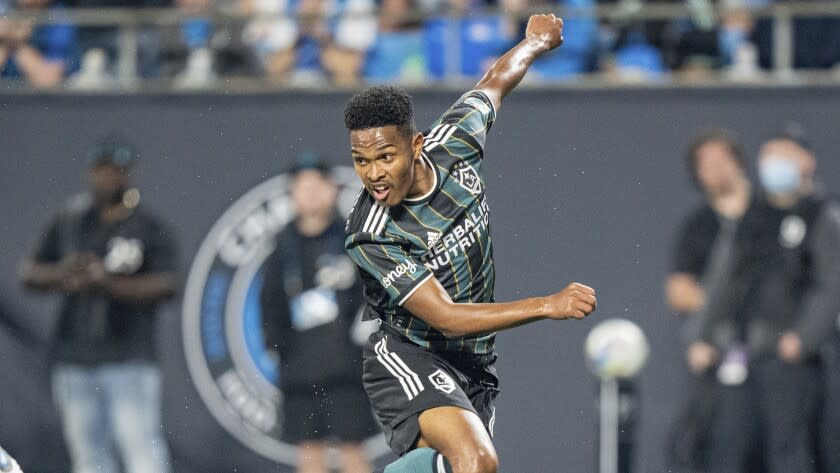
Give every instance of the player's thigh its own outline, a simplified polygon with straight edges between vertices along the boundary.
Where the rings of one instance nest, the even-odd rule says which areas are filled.
[[[419,415],[420,433],[416,447],[429,447],[439,452],[448,459],[455,473],[469,472],[484,473],[495,473],[498,468],[498,458],[491,439],[483,422],[475,412],[454,406],[444,406],[426,410]]]

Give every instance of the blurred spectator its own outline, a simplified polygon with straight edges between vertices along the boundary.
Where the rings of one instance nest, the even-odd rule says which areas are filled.
[[[1,12],[4,16],[0,16],[0,78],[9,79],[23,79],[34,87],[45,88],[56,86],[73,67],[76,42],[76,28],[71,25],[55,23],[36,26],[30,20],[14,20],[5,16],[6,12]],[[49,0],[17,0],[17,6],[20,13],[36,13],[49,7]],[[58,16],[58,4],[49,8]]]
[[[130,171],[136,156],[132,148],[119,140],[109,139],[100,143],[90,154],[89,193],[72,198],[42,234],[34,252],[21,267],[21,278],[29,288],[60,293],[63,297],[53,358],[52,385],[72,462],[72,473],[116,473],[122,464],[125,473],[165,473],[170,471],[168,453],[161,426],[161,379],[154,361],[155,321],[159,303],[175,294],[175,260],[171,233],[151,214],[139,205],[139,191],[130,187]]]
[[[71,78],[69,85],[78,88],[105,88],[113,86],[119,80],[133,80],[139,77],[155,77],[158,73],[159,41],[159,30],[156,25],[141,25],[135,30],[125,30],[117,25],[83,25],[78,28],[78,49],[80,58],[80,71]],[[115,9],[164,8],[173,6],[172,0],[67,0],[67,6],[82,9]],[[123,39],[122,34],[136,34],[136,57],[121,57],[120,48]]]
[[[161,35],[160,75],[165,78],[174,78],[174,85],[178,88],[200,88],[214,85],[220,76],[254,76],[260,71],[254,52],[242,42],[242,27],[233,23],[214,23],[213,19],[215,0],[176,0],[176,5],[182,15],[182,20],[173,28],[164,29]]]
[[[727,246],[725,263],[711,269],[716,276],[707,290],[708,297],[691,350],[703,350],[705,357],[693,367],[699,371],[715,368],[718,378],[728,387],[718,398],[710,447],[708,472],[741,472],[760,444],[763,463],[759,471],[771,473],[816,471],[817,455],[815,436],[822,383],[819,354],[832,332],[840,307],[840,209],[816,189],[816,158],[800,129],[789,128],[773,136],[762,145],[758,160],[760,181],[767,197],[752,204]]]
[[[642,30],[631,29],[615,44],[611,46],[611,52],[603,56],[601,65],[604,73],[609,77],[616,80],[638,82],[660,78],[665,74],[666,70],[661,51],[655,46],[649,42]]]
[[[369,48],[375,35],[375,21],[372,16],[373,8],[372,0],[292,0],[272,2],[268,1],[242,0],[239,10],[247,15],[257,15],[247,26],[244,33],[245,40],[255,51],[269,80],[280,83],[289,80],[296,84],[319,85],[330,79],[344,85],[350,85],[359,80],[365,51]]]
[[[374,44],[368,52],[364,67],[364,76],[368,81],[379,82],[402,80],[400,81],[417,82],[423,80],[427,74],[426,59],[424,55],[424,39],[421,19],[411,15],[415,12],[417,4],[414,0],[380,0],[378,32]]]
[[[514,39],[514,29],[518,30],[518,24],[512,25],[504,15],[483,13],[481,10],[487,6],[484,2],[473,0],[450,0],[448,8],[444,15],[431,17],[424,22],[424,33],[425,55],[429,74],[433,79],[474,78],[480,77],[492,64],[500,56],[508,49]]]
[[[741,148],[733,136],[725,130],[713,129],[697,135],[692,141],[686,154],[687,170],[695,187],[702,193],[703,201],[688,214],[677,230],[670,271],[665,284],[667,304],[671,310],[686,317],[685,324],[698,324],[695,314],[704,307],[707,278],[711,264],[719,264],[720,251],[715,251],[716,241],[725,240],[734,229],[750,203],[751,189]],[[692,376],[684,404],[668,439],[668,461],[677,472],[687,468],[693,471],[702,471],[704,460],[704,444],[708,437],[716,399],[717,381],[712,376]],[[692,368],[699,363],[696,358],[704,354],[691,352],[687,358],[692,372],[702,373]]]
[[[369,473],[371,469],[361,442],[374,433],[374,422],[362,385],[361,344],[367,339],[354,340],[352,334],[362,301],[362,288],[355,267],[344,252],[344,223],[336,212],[337,188],[324,164],[313,155],[303,155],[292,170],[291,195],[297,214],[296,219],[278,235],[274,252],[267,259],[260,298],[267,347],[278,352],[280,363],[280,387],[283,393],[283,431],[285,439],[299,446],[298,471],[304,473],[327,473],[330,469],[327,462],[327,443],[338,443],[342,473]]]
[[[674,312],[690,315],[702,308],[705,298],[702,281],[709,261],[710,255],[722,223],[735,224],[742,216],[750,201],[751,187],[746,175],[746,167],[740,146],[728,131],[715,129],[704,132],[693,139],[686,155],[687,168],[693,184],[702,194],[704,200],[683,221],[678,231],[672,259],[672,269],[666,283],[667,304]]]

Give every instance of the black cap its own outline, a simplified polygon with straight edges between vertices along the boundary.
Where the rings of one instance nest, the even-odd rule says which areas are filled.
[[[802,125],[796,122],[789,122],[781,128],[770,135],[766,141],[777,140],[785,140],[793,142],[797,144],[807,151],[812,151],[812,146],[805,129]]]
[[[133,166],[137,158],[136,150],[126,141],[115,135],[111,135],[100,140],[88,153],[88,162],[89,166],[95,166],[103,164],[110,164],[122,168],[129,168]]]
[[[288,171],[288,174],[295,176],[301,172],[309,170],[319,171],[323,176],[329,176],[331,170],[331,166],[327,165],[320,154],[310,151],[306,151],[298,155],[295,161]]]

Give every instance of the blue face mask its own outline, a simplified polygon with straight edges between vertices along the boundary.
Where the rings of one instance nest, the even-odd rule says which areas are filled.
[[[768,193],[780,194],[791,193],[797,190],[800,185],[800,175],[798,167],[794,162],[784,157],[771,156],[762,160],[759,166],[759,176],[761,184]]]

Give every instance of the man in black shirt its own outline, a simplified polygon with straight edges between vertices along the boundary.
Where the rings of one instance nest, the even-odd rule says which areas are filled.
[[[299,446],[298,472],[329,472],[326,453],[327,442],[338,442],[343,473],[369,473],[371,469],[361,441],[375,433],[375,426],[362,385],[362,351],[351,335],[362,304],[361,284],[352,261],[344,254],[344,223],[336,212],[337,188],[326,167],[311,155],[303,155],[292,170],[291,195],[296,211],[296,219],[278,235],[275,249],[266,262],[261,300],[266,345],[277,352],[280,362],[280,386],[283,393],[283,432],[286,440]]]
[[[686,164],[693,183],[703,194],[704,200],[686,216],[678,229],[672,255],[671,270],[666,281],[666,296],[670,310],[686,317],[685,324],[689,327],[697,322],[695,314],[703,307],[705,301],[708,269],[720,258],[714,258],[716,242],[720,236],[732,231],[749,205],[751,190],[741,149],[733,135],[724,129],[713,129],[701,133],[692,140],[686,154]],[[714,350],[709,344],[691,344],[687,352],[687,360],[692,376],[686,401],[669,438],[669,462],[675,467],[703,468],[703,444],[707,436],[718,386],[714,376],[705,376],[705,371]]]
[[[89,176],[90,192],[70,199],[44,232],[33,253],[21,266],[21,279],[31,289],[61,293],[63,297],[56,341],[52,351],[54,396],[60,412],[72,462],[72,473],[109,473],[119,471],[119,463],[127,473],[165,473],[170,471],[167,448],[162,434],[160,418],[160,375],[153,361],[155,321],[159,303],[175,294],[176,284],[174,251],[171,232],[139,204],[139,191],[130,187],[130,170],[135,158],[133,148],[110,137],[91,150]]]
[[[745,381],[729,394],[738,406],[726,420],[731,428],[714,441],[715,451],[708,471],[723,472],[741,472],[746,459],[757,444],[763,447],[763,471],[771,473],[794,472],[810,473],[816,471],[817,449],[814,440],[821,385],[819,351],[831,335],[840,306],[840,208],[817,191],[814,176],[816,168],[815,156],[799,131],[791,129],[775,135],[764,143],[759,154],[759,174],[766,196],[752,204],[729,243],[729,258],[715,269],[717,282],[709,290],[708,302],[702,312],[695,339],[714,348],[709,365],[720,363],[718,373],[737,375]],[[736,355],[720,343],[722,333],[742,350]]]

